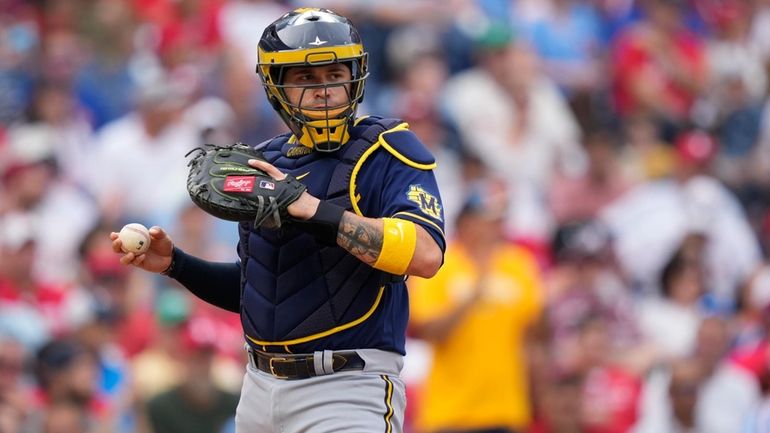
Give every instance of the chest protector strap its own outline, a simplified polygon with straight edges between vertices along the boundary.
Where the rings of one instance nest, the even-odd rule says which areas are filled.
[[[337,205],[349,210],[354,210],[353,204],[350,199],[351,177],[354,167],[363,156],[365,152],[377,143],[381,134],[397,126],[403,122],[397,119],[382,119],[369,117],[363,119],[352,128],[351,135],[356,138],[345,144],[341,150],[341,163],[337,165],[330,179],[327,190],[326,199]]]

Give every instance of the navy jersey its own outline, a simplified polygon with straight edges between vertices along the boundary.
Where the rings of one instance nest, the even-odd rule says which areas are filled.
[[[241,314],[247,341],[260,350],[306,353],[318,350],[335,350],[373,348],[392,351],[404,354],[405,334],[408,318],[408,296],[403,278],[393,278],[364,264],[341,248],[320,245],[313,237],[290,227],[280,231],[262,229],[252,230],[242,223],[240,253],[244,269]],[[351,129],[351,139],[339,151],[330,153],[309,152],[291,142],[288,136],[271,141],[263,150],[267,159],[283,171],[296,177],[308,187],[308,192],[318,198],[346,204],[349,210],[365,217],[391,217],[409,220],[425,228],[441,248],[445,249],[443,207],[432,169],[435,164],[429,152],[403,124],[379,135],[380,139],[367,142],[362,137],[379,118],[367,118]],[[363,151],[350,158],[351,148]],[[345,188],[333,188],[341,179]]]

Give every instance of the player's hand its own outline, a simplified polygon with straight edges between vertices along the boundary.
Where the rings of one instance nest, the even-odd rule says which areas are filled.
[[[305,191],[298,199],[286,208],[288,212],[291,216],[300,220],[307,220],[314,216],[318,208],[320,200]],[[284,179],[286,175],[270,163],[263,161],[254,159],[249,161],[249,165],[265,172],[273,178],[280,181]]]
[[[151,272],[158,273],[162,272],[168,268],[172,261],[173,243],[171,239],[164,230],[157,226],[154,226],[149,229],[151,240],[149,249],[144,254],[124,253],[121,248],[121,242],[116,232],[109,233],[112,241],[112,247],[114,252],[122,255],[120,262],[125,265],[133,265],[144,270]]]

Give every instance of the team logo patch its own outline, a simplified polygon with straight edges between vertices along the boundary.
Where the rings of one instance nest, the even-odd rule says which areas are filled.
[[[442,208],[437,197],[424,190],[421,185],[410,185],[407,193],[407,197],[410,201],[415,202],[423,213],[442,222]]]
[[[259,187],[262,189],[273,190],[275,189],[275,185],[274,182],[269,181],[265,180],[261,180],[259,183]]]
[[[223,190],[226,192],[251,192],[254,186],[255,178],[254,176],[227,176],[224,183]]]

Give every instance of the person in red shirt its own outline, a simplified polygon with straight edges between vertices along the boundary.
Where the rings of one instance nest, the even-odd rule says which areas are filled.
[[[689,118],[694,101],[704,88],[707,78],[707,65],[702,41],[684,27],[683,12],[685,5],[684,0],[645,0],[641,2],[646,19],[624,31],[615,42],[611,60],[613,79],[612,91],[615,107],[623,118],[635,114],[647,115],[675,126],[684,124]]]
[[[60,335],[71,330],[71,323],[67,314],[69,303],[73,302],[67,285],[41,281],[33,271],[33,267],[38,249],[34,231],[34,219],[22,214],[4,215],[0,222],[0,304],[0,328],[24,344],[27,349],[33,350],[40,346],[44,341],[54,335]]]

